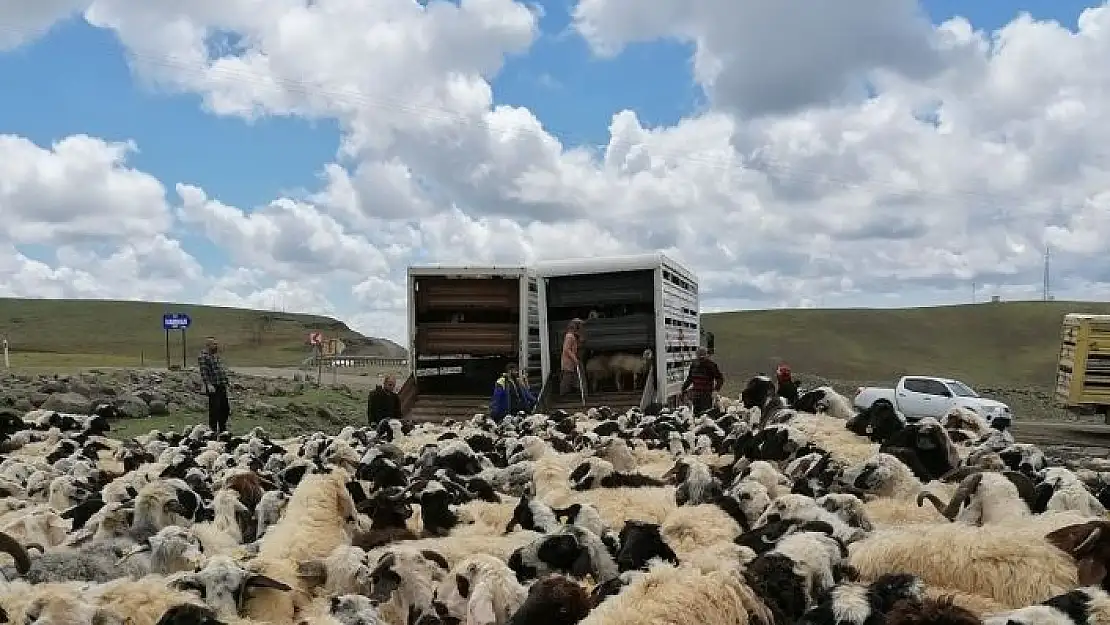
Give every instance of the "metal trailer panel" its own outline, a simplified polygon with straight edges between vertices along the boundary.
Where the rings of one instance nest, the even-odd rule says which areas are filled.
[[[610,259],[598,259],[597,269],[578,273],[549,272],[546,276],[537,271],[540,333],[540,355],[542,378],[546,384],[554,369],[551,351],[560,344],[564,328],[555,324],[563,320],[553,320],[549,313],[552,306],[586,307],[600,302],[619,304],[637,299],[657,309],[659,299],[653,275],[657,268],[645,268],[638,264],[626,264],[624,269],[615,269]],[[656,343],[658,334],[651,318],[655,313],[616,318],[603,318],[591,320],[588,341],[591,346],[609,350],[639,348],[644,344]],[[565,294],[560,292],[559,283],[549,285],[549,279],[566,279],[578,287]],[[614,282],[613,274],[646,273],[647,281],[637,284],[643,278],[629,277],[626,284],[619,276]],[[589,264],[578,262],[572,266],[577,269],[589,268]],[[631,340],[635,334],[640,334],[641,340]],[[599,285],[594,288],[590,283],[596,279]]]
[[[443,265],[425,265],[423,266],[410,266],[407,271],[408,283],[408,332],[410,375],[415,377],[418,366],[418,360],[416,316],[417,308],[415,284],[418,278],[433,278],[437,277],[467,279],[500,278],[516,278],[520,280],[519,288],[522,294],[521,301],[526,304],[528,279],[535,274],[528,268],[521,266],[465,266]],[[525,314],[526,308],[521,308],[520,316],[522,331],[526,337],[528,320]],[[523,361],[519,366],[524,367]]]
[[[464,266],[442,265],[422,265],[420,266],[409,266],[408,271],[408,276],[433,277],[461,277],[470,278],[493,277],[518,277],[530,274],[529,268],[522,266]]]
[[[660,268],[660,293],[662,304],[659,309],[658,326],[661,338],[656,342],[662,355],[657,355],[658,388],[667,402],[679,396],[690,365],[696,357],[697,348],[700,343],[700,320],[698,284],[696,278],[682,267],[666,258],[667,262]]]
[[[651,331],[654,336],[655,352],[655,383],[657,398],[666,402],[677,398],[700,339],[699,299],[697,276],[680,263],[661,253],[644,255],[584,260],[553,261],[537,265],[541,372],[545,383],[553,370],[551,350],[562,330],[552,328],[548,312],[550,297],[545,278],[651,270],[653,275],[654,326]],[[591,338],[599,331],[596,327],[591,332]]]
[[[526,372],[529,385],[538,392],[538,386],[542,387],[543,380],[541,362],[541,350],[538,281],[533,271],[529,272],[525,279],[524,292],[526,292],[527,312],[527,319],[524,330],[522,344],[524,348],[522,358],[521,371]]]
[[[643,270],[651,270],[666,265],[674,272],[693,282],[697,281],[692,271],[677,261],[660,252],[644,254],[598,258],[589,258],[548,261],[535,264],[536,275],[541,278],[602,273],[612,273]]]

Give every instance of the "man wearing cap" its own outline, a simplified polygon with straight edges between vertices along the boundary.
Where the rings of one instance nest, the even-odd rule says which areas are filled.
[[[782,398],[790,405],[797,403],[799,397],[799,393],[797,385],[793,379],[790,367],[784,363],[779,365],[776,371],[777,387],[777,395]]]
[[[708,410],[713,406],[714,394],[720,392],[724,381],[723,375],[715,362],[710,359],[707,348],[699,347],[697,351],[697,358],[691,365],[687,376],[682,387],[682,392],[690,397],[695,414],[699,414]]]

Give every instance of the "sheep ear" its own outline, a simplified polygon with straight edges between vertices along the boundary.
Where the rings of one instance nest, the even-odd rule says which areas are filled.
[[[311,560],[299,562],[297,566],[297,573],[298,577],[315,585],[324,585],[327,580],[327,571],[324,562],[320,560]]]
[[[258,588],[266,588],[289,592],[292,588],[288,585],[263,574],[252,574],[244,583],[245,588],[253,587]]]
[[[1058,548],[1067,553],[1077,560],[1083,559],[1095,546],[1102,533],[1101,528],[1097,525],[1089,523],[1073,525],[1058,529],[1048,534],[1045,539]]]
[[[480,584],[473,592],[467,604],[467,619],[466,621],[468,625],[496,625],[497,621],[496,613],[494,608],[492,595],[487,584]]]

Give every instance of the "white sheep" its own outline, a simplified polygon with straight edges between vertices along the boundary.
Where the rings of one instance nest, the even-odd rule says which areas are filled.
[[[610,356],[603,354],[599,354],[587,359],[585,366],[585,374],[589,382],[590,392],[595,393],[599,391],[602,383],[613,377],[612,370],[610,366]]]
[[[920,506],[924,500],[929,500],[940,513],[950,520],[975,525],[984,525],[1014,521],[1019,521],[1030,516],[1031,512],[1012,479],[1025,479],[1020,474],[1008,473],[981,472],[970,475],[963,480],[947,505],[943,504],[933,493],[921,492],[917,500]]]
[[[705,573],[693,568],[656,564],[645,573],[629,575],[631,583],[618,594],[608,598],[586,616],[579,625],[643,625],[649,623],[665,623],[679,625],[746,625],[750,622],[774,623],[771,614],[751,589],[732,571],[716,571]]]
[[[1053,494],[1048,501],[1046,510],[1055,512],[1068,511],[1075,511],[1094,518],[1105,517],[1107,512],[1105,507],[1098,500],[1086,487],[1074,472],[1064,467],[1050,467],[1044,471],[1042,483],[1053,490]]]
[[[638,357],[630,354],[620,353],[611,356],[608,363],[611,374],[615,380],[618,391],[624,391],[624,377],[631,376],[633,380],[633,389],[642,387],[645,376],[650,367],[653,354],[652,350],[647,349]]]
[[[510,617],[524,602],[527,596],[527,589],[517,581],[514,572],[502,561],[489,555],[479,554],[467,558],[451,569],[450,573],[436,588],[434,601],[437,612],[463,621],[469,625],[506,625]]]

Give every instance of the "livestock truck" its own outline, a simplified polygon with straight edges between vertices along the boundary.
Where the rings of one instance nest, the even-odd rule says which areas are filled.
[[[614,408],[644,407],[654,402],[672,406],[678,403],[682,384],[701,340],[698,283],[695,273],[662,253],[630,256],[553,261],[537,264],[541,372],[543,383],[541,405],[545,408],[582,406],[582,396],[561,397],[558,393],[562,343],[568,322],[576,318],[584,321],[580,360],[584,365],[594,357],[610,358],[614,356],[640,358],[648,349],[652,352],[639,378],[641,386],[634,388],[635,378],[622,388],[615,379],[606,381],[613,386],[591,389],[591,378],[583,365],[585,400],[590,405],[608,405]]]
[[[514,363],[537,389],[540,378],[540,345],[537,280],[527,267],[471,267],[415,266],[408,269],[408,311],[410,354],[410,376],[400,391],[403,412],[416,421],[435,421],[450,418],[468,418],[479,412],[487,412],[494,383],[508,364]]]
[[[1106,423],[1110,425],[1110,315],[1070,313],[1063,318],[1060,351],[1057,368],[1055,390],[1055,405],[1077,413],[1092,412],[1102,415]]]

